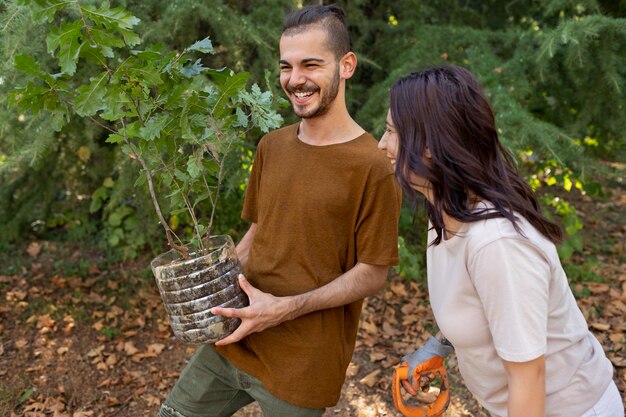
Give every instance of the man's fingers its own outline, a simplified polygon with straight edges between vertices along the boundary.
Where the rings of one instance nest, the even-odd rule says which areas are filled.
[[[417,391],[412,387],[408,380],[402,380],[401,382],[404,388],[409,394],[413,396],[417,395]]]
[[[248,324],[246,322],[242,322],[236,330],[231,334],[215,343],[218,346],[225,345],[239,341],[249,334],[253,332],[252,327]]]
[[[241,308],[231,308],[215,307],[211,309],[211,313],[221,316],[228,317],[244,318],[248,309],[247,307]]]
[[[243,274],[239,274],[238,278],[239,284],[239,285],[244,292],[249,296],[250,296],[252,291],[254,288],[248,281]]]
[[[243,336],[244,335],[240,336],[238,331],[235,331],[230,335],[225,338],[220,340],[215,343],[215,345],[220,346],[230,344],[236,342],[238,342]]]

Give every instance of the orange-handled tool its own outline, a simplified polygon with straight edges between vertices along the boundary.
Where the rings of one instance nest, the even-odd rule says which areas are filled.
[[[409,368],[407,363],[405,362],[395,368],[393,376],[392,389],[393,398],[395,406],[404,416],[411,417],[437,417],[442,415],[448,407],[450,400],[447,373],[443,365],[443,357],[435,356],[419,365],[414,369],[413,376],[413,381],[427,381],[422,386],[423,391],[428,392],[429,386],[429,382],[438,377],[441,381],[440,393],[436,400],[432,403],[419,406],[415,406],[407,405],[403,400],[401,390],[401,380],[409,380]]]

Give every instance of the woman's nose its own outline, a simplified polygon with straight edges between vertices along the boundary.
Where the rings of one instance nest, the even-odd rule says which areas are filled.
[[[386,148],[386,142],[385,135],[383,135],[379,141],[378,144],[378,149],[383,150]]]

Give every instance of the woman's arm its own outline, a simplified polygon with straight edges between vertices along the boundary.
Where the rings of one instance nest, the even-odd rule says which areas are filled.
[[[502,360],[508,376],[509,395],[508,400],[508,417],[543,417],[545,413],[545,358],[543,355],[538,358],[527,362],[511,362]]]

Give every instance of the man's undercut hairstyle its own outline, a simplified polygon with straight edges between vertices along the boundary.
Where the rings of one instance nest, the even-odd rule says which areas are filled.
[[[283,35],[291,36],[318,27],[326,32],[327,36],[327,46],[335,55],[338,60],[351,50],[350,45],[349,33],[347,28],[346,17],[344,10],[335,4],[330,5],[309,5],[295,11],[286,16],[283,22]]]

